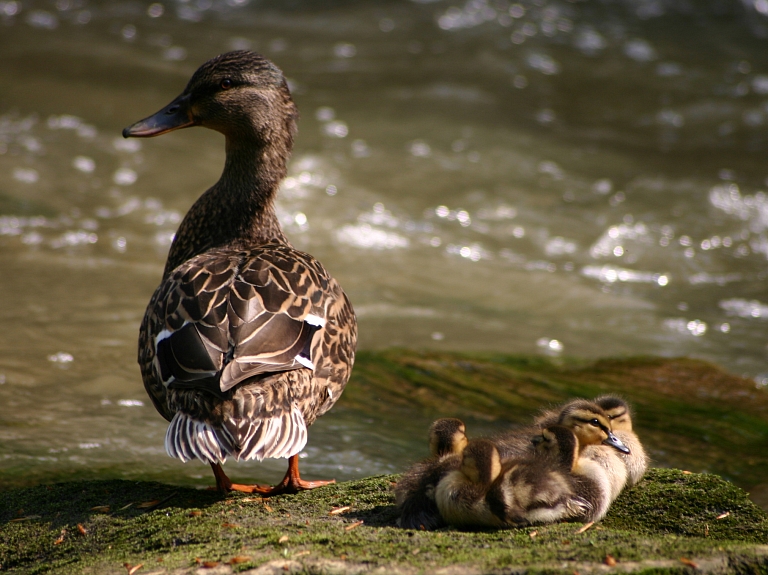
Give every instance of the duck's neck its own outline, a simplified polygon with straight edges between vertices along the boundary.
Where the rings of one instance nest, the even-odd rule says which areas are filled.
[[[276,241],[290,245],[280,226],[273,204],[279,185],[286,173],[286,159],[290,152],[290,146],[251,141],[243,142],[227,138],[225,166],[220,180],[196,201],[183,219],[170,250],[164,273],[165,278],[181,263],[212,248],[227,247],[242,249]]]

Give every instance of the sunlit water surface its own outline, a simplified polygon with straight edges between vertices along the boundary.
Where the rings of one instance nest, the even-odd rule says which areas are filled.
[[[319,257],[344,286],[358,311],[361,349],[395,346],[589,357],[649,354],[706,358],[754,379],[758,387],[767,384],[768,164],[768,2],[764,0],[689,2],[682,0],[562,1],[262,2],[244,0],[132,1],[2,1],[0,5],[0,453],[1,484],[107,474],[207,485],[211,474],[203,464],[171,461],[163,452],[165,424],[146,399],[135,362],[137,329],[147,301],[158,282],[169,243],[186,208],[220,175],[224,139],[207,130],[186,130],[151,140],[122,140],[121,128],[159,109],[179,93],[198,64],[218,53],[239,47],[260,50],[284,69],[302,114],[296,147],[278,204],[281,221],[295,245]],[[407,412],[394,419],[381,417],[373,404],[366,414],[338,408],[314,426],[302,465],[306,475],[344,479],[400,469],[425,451],[426,421]],[[241,466],[233,475],[274,482],[285,467],[283,461]]]

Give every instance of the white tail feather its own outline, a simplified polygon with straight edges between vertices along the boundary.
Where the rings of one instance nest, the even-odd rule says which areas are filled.
[[[215,428],[205,422],[199,421],[181,412],[176,413],[167,430],[165,440],[165,447],[168,455],[184,462],[194,459],[213,463],[226,461],[227,455],[232,455],[239,459],[247,460],[256,459],[260,461],[266,458],[286,458],[300,452],[306,445],[308,433],[304,418],[296,405],[292,403],[290,412],[284,411],[270,417],[265,417],[249,423],[244,433],[238,433],[237,442],[228,430],[224,428]],[[236,448],[237,443],[242,447]]]
[[[205,462],[218,463],[224,463],[230,451],[228,446],[234,443],[226,430],[222,429],[215,429],[205,422],[197,421],[188,415],[178,411],[169,425],[165,439],[165,448],[169,456],[180,459],[183,463],[195,458]]]
[[[293,403],[289,416],[282,414],[271,417],[266,417],[254,422],[250,427],[246,436],[242,442],[243,447],[236,458],[247,460],[256,459],[260,461],[266,458],[287,458],[298,453],[305,447],[307,440],[307,427],[303,417],[297,406]]]

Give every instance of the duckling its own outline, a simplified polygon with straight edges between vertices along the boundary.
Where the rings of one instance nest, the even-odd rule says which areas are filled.
[[[535,454],[526,458],[509,461],[498,479],[493,483],[485,498],[490,510],[508,526],[517,526],[547,523],[577,519],[587,521],[599,516],[607,506],[606,500],[607,478],[603,477],[600,468],[588,462],[584,467],[579,456],[580,447],[577,435],[571,430],[562,426],[552,426],[542,430],[541,434],[533,439]]]
[[[435,487],[443,476],[461,465],[461,454],[468,442],[464,423],[460,419],[450,418],[441,418],[432,423],[429,432],[429,442],[431,457],[415,464],[402,475],[394,488],[396,501],[400,514],[398,525],[404,528],[432,530],[445,525],[435,502]]]
[[[629,451],[610,431],[608,419],[598,406],[585,400],[578,400],[568,403],[558,417],[558,425],[547,427],[533,441],[535,455],[521,460],[510,460],[500,478],[488,493],[487,500],[490,507],[498,515],[503,515],[509,524],[547,523],[564,520],[596,521],[605,516],[612,501],[615,487],[607,472],[597,461],[583,455],[585,448],[606,446],[625,453]]]
[[[504,517],[494,513],[486,500],[486,495],[491,485],[501,475],[502,467],[499,453],[494,443],[486,439],[476,439],[469,442],[463,451],[459,468],[448,471],[440,480],[435,491],[435,502],[441,516],[448,524],[459,527],[501,527],[505,525]]]
[[[618,456],[626,466],[627,474],[627,485],[633,486],[641,480],[648,467],[649,459],[639,439],[633,430],[631,409],[628,403],[622,398],[611,395],[603,395],[594,400],[605,412],[611,421],[611,428],[614,433],[630,450],[631,454],[617,453],[608,449],[612,456]]]
[[[294,249],[282,231],[273,202],[286,170],[286,163],[292,149],[298,113],[281,70],[261,55],[248,51],[234,51],[212,58],[195,72],[183,92],[163,109],[123,130],[123,137],[151,137],[196,125],[222,132],[226,141],[226,160],[221,178],[196,201],[185,216],[172,243],[159,287],[152,296],[141,325],[138,357],[144,385],[156,409],[170,422],[165,439],[166,452],[184,462],[196,458],[210,464],[220,491],[236,490],[271,495],[314,488],[334,481],[303,481],[298,470],[298,455],[307,442],[308,427],[335,404],[344,389],[354,361],[357,333],[354,310],[339,284],[313,256]],[[286,477],[276,486],[234,484],[221,467],[229,455],[237,460],[289,458]]]
[[[477,440],[470,442],[464,453],[463,461],[460,467],[447,473],[439,482],[435,497],[438,508],[444,520],[453,525],[495,527],[506,525],[519,525],[570,520],[594,521],[604,517],[612,500],[612,486],[605,470],[594,460],[581,456],[581,448],[603,444],[624,452],[629,451],[610,431],[608,418],[598,406],[585,400],[575,400],[566,405],[558,416],[559,425],[550,426],[533,436],[528,454],[521,457],[505,460],[500,470],[495,463],[502,460],[496,442],[484,440],[473,451],[469,451]]]
[[[605,453],[610,463],[603,462],[609,472],[612,468],[616,475],[614,483],[617,485],[621,483],[620,477],[622,473],[615,465],[613,458],[618,457],[626,467],[626,484],[633,487],[643,476],[649,464],[649,459],[641,443],[633,430],[631,408],[625,400],[613,395],[604,395],[592,400],[602,408],[611,421],[611,428],[614,433],[630,450],[632,454],[622,454],[610,449],[595,448],[597,453]],[[536,425],[546,426],[556,420],[561,409],[556,408],[544,410],[535,420]]]
[[[582,446],[580,457],[582,461],[589,459],[599,465],[603,471],[601,478],[607,479],[607,486],[609,491],[608,504],[612,503],[625,487],[628,475],[626,466],[622,459],[631,457],[631,449],[627,446],[615,435],[610,427],[610,416],[603,410],[604,418],[598,418],[604,427],[604,432],[608,434],[609,439],[603,442],[595,442],[579,434],[578,429],[574,428],[574,431],[581,442]],[[596,402],[582,401],[571,402],[564,407],[561,416],[560,422],[570,427],[567,422],[568,418],[568,412],[572,409],[582,412],[582,417],[587,416],[590,411],[595,414],[595,407],[602,407]]]

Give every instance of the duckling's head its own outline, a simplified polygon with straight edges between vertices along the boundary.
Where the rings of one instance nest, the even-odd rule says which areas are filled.
[[[499,453],[496,447],[491,441],[484,439],[477,439],[469,441],[463,452],[461,471],[466,478],[471,482],[476,484],[489,485],[500,475],[502,467]]]
[[[461,420],[453,418],[442,418],[435,421],[431,426],[429,432],[429,439],[430,451],[433,455],[440,456],[450,454],[457,454],[462,452],[466,446],[468,441],[465,432],[465,425]]]
[[[611,423],[611,429],[614,431],[632,431],[632,417],[631,410],[627,402],[623,399],[619,397],[611,395],[606,395],[595,398],[594,402],[602,408],[608,417]]]
[[[627,454],[631,451],[612,433],[610,420],[602,408],[595,403],[585,400],[575,400],[570,402],[562,409],[557,423],[571,430],[576,435],[581,446],[596,445],[602,443]]]
[[[570,429],[561,425],[554,425],[543,429],[540,435],[535,436],[532,440],[534,446],[534,450],[537,455],[544,455],[557,461],[570,470],[574,467],[577,458],[579,454],[579,441],[575,433]]]
[[[266,141],[279,137],[286,139],[289,150],[296,130],[295,122],[298,114],[281,70],[266,58],[251,51],[242,50],[222,54],[204,63],[192,76],[182,94],[157,113],[123,130],[123,137],[149,137],[192,126],[203,126],[224,133],[228,140],[253,142]]]

